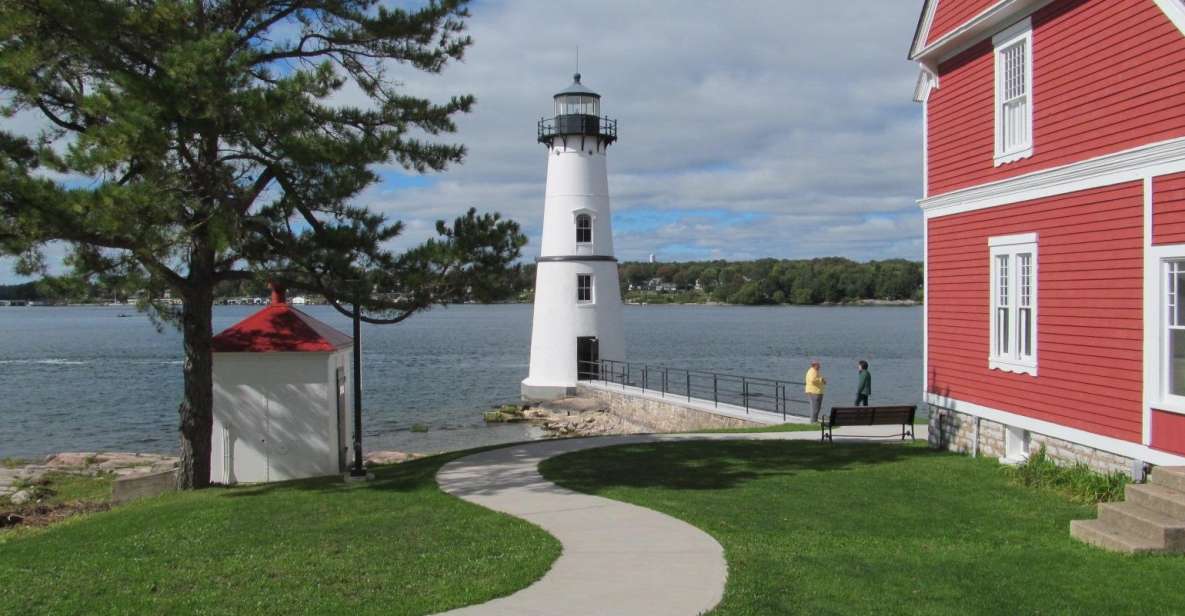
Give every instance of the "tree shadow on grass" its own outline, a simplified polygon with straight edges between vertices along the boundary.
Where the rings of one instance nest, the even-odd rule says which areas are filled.
[[[380,465],[368,467],[368,471],[374,474],[374,479],[368,481],[355,483],[346,482],[338,475],[263,484],[231,486],[223,489],[225,497],[236,498],[269,495],[277,492],[294,490],[323,492],[329,494],[361,489],[406,492],[428,489],[436,489],[435,476],[440,467],[452,460],[474,452],[470,451],[444,454],[394,464]]]
[[[620,487],[680,490],[714,490],[731,488],[748,481],[775,475],[788,476],[803,472],[844,471],[863,466],[896,462],[935,454],[923,446],[878,445],[859,443],[818,443],[802,441],[739,441],[696,441],[637,444],[585,450],[552,458],[543,462],[539,468],[545,477],[569,489],[594,494],[610,488]]]

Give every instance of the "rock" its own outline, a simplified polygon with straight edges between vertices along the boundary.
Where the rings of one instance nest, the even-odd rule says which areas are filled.
[[[367,465],[376,465],[400,463],[424,457],[423,454],[401,452],[397,451],[373,451],[365,454],[364,459]]]
[[[45,461],[45,465],[51,467],[76,467],[83,468],[87,466],[96,459],[97,454],[93,452],[66,452],[49,455]]]
[[[34,496],[33,492],[29,490],[21,490],[12,494],[9,498],[10,502],[15,505],[23,505],[33,500]]]

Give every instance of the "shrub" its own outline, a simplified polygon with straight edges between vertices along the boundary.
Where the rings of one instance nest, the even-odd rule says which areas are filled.
[[[1011,479],[1022,485],[1052,489],[1067,495],[1076,502],[1088,503],[1107,502],[1121,500],[1129,478],[1121,472],[1102,474],[1094,471],[1084,464],[1078,463],[1071,466],[1059,466],[1048,456],[1044,444],[1022,464],[1002,467]]]

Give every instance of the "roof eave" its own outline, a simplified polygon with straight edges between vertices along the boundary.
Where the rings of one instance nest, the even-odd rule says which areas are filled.
[[[924,22],[927,16],[923,14],[909,59],[934,68],[941,62],[964,50],[1052,2],[1052,0],[1002,0],[982,12],[928,45],[924,45],[924,37],[928,36],[929,28]],[[933,0],[929,0],[925,10],[930,11],[937,3]]]

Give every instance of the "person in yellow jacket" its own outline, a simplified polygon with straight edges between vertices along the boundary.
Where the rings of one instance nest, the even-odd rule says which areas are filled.
[[[822,375],[820,362],[816,360],[811,362],[810,367],[806,373],[804,379],[804,391],[810,402],[811,418],[811,422],[817,422],[822,408],[822,401],[826,386],[826,380]]]

